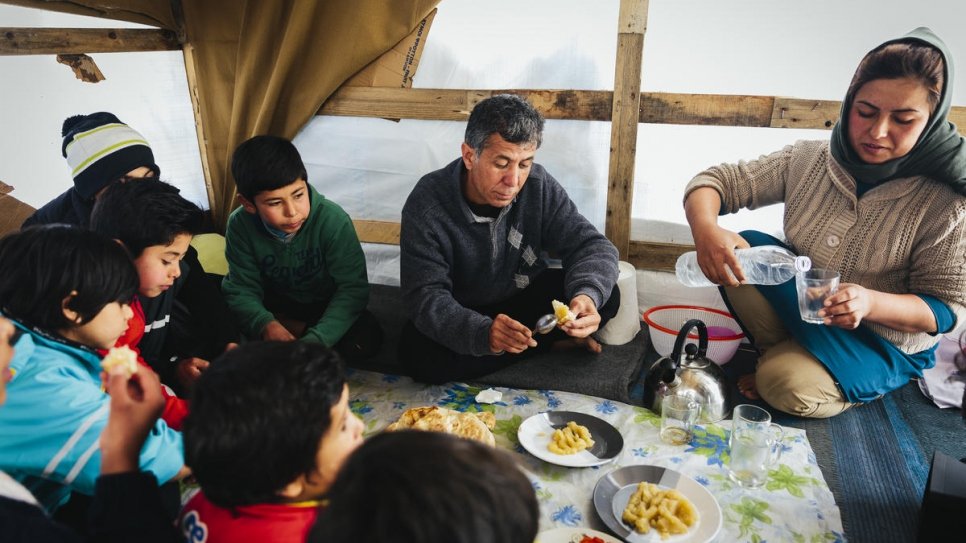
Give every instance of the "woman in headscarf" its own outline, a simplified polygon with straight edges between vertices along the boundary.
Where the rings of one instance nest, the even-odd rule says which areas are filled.
[[[966,313],[966,144],[948,118],[954,67],[945,44],[928,29],[920,28],[881,45],[863,57],[850,85],[830,141],[802,141],[754,161],[715,166],[697,175],[686,187],[685,207],[703,273],[722,288],[725,300],[760,353],[756,372],[739,379],[739,388],[747,398],[762,398],[778,410],[805,417],[829,417],[895,390],[933,365],[939,334],[953,329]],[[825,325],[807,324],[800,319],[794,281],[774,286],[738,285],[745,278],[734,254],[734,249],[768,244],[782,245],[813,260],[813,267],[837,269],[842,282],[837,293],[829,297],[820,313]],[[736,234],[717,225],[717,215],[784,202],[784,242],[754,230]]]

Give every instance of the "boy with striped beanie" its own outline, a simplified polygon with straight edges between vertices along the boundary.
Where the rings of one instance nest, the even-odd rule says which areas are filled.
[[[62,131],[63,141],[62,152],[71,170],[74,186],[38,210],[22,224],[23,228],[34,224],[65,223],[88,227],[91,211],[97,196],[109,185],[118,180],[128,178],[157,177],[161,169],[155,164],[153,153],[148,143],[141,134],[122,122],[113,113],[99,112],[86,115],[78,115],[67,118],[63,124]]]

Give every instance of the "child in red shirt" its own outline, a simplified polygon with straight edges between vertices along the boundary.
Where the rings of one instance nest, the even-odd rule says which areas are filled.
[[[143,358],[137,346],[144,335],[145,325],[144,311],[136,295],[129,306],[134,314],[128,322],[128,328],[116,342],[115,347],[128,346],[137,356],[137,361],[143,370],[154,371],[151,367]],[[161,384],[161,390],[164,401],[164,408],[160,418],[165,421],[170,428],[180,431],[184,420],[188,413],[188,402],[175,394],[168,386]],[[98,350],[99,354],[106,355],[108,350]]]
[[[164,182],[151,178],[111,184],[99,196],[91,214],[91,229],[116,240],[124,246],[131,256],[139,277],[138,292],[131,304],[134,316],[129,322],[128,329],[115,346],[127,346],[138,352],[138,362],[145,367],[152,367],[145,359],[141,347],[149,329],[146,324],[144,303],[156,304],[166,301],[181,276],[181,261],[186,255],[192,237],[201,230],[203,219],[202,211],[194,204],[180,196],[178,189]],[[172,428],[179,431],[189,408],[186,401],[177,397],[169,386],[164,386],[166,404],[162,419]],[[156,335],[167,330],[167,318],[159,322],[152,322],[150,330]],[[197,365],[196,375],[208,365],[207,361],[191,358],[189,363]],[[190,383],[181,383],[182,387]]]
[[[184,506],[179,523],[188,543],[241,543],[304,542],[320,507],[317,501],[328,489],[348,455],[362,443],[363,424],[348,408],[348,392],[342,362],[335,352],[319,344],[304,342],[248,342],[216,359],[195,384],[191,411],[183,428],[186,460],[202,489]]]

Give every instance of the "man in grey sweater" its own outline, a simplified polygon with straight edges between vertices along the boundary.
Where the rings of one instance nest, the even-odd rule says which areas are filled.
[[[478,103],[469,117],[460,157],[442,169],[426,174],[416,185],[402,210],[401,243],[401,288],[410,319],[401,334],[399,358],[416,380],[435,383],[472,378],[491,373],[547,348],[556,340],[566,339],[599,353],[601,346],[591,335],[616,314],[620,301],[616,282],[618,274],[618,253],[613,244],[582,216],[559,183],[542,167],[532,161],[541,142],[544,120],[530,104],[515,95],[498,95]],[[545,336],[536,337],[530,328],[539,316],[551,312],[553,299],[563,301],[576,317]],[[548,268],[548,253],[561,260],[562,268]]]

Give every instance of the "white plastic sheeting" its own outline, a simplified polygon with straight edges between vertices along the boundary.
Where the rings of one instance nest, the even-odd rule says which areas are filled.
[[[431,29],[413,85],[420,88],[484,88],[605,89],[612,88],[616,47],[618,1],[536,0],[523,4],[501,0],[484,5],[464,0],[443,0]],[[442,167],[458,157],[465,124],[455,122],[317,117],[294,140],[305,160],[311,182],[324,194],[343,206],[354,219],[399,221],[401,209],[411,189],[422,175]],[[536,157],[560,181],[585,215],[597,228],[604,229],[608,160],[610,132],[609,122],[547,121],[543,144]],[[398,247],[366,244],[370,281],[398,285]]]
[[[650,0],[643,56],[643,90],[661,92],[771,95],[840,100],[858,61],[871,47],[921,25],[929,26],[947,41],[959,62],[966,63],[966,41],[957,25],[966,15],[966,7],[953,0],[923,0],[914,6],[897,0],[814,1],[801,3],[766,0]],[[442,0],[413,83],[420,88],[459,88],[612,89],[619,0],[494,0],[483,5],[469,0]],[[343,205],[353,218],[396,221],[409,191],[421,176],[457,158],[465,124],[449,122],[318,117],[295,140],[305,159],[311,182],[328,197]],[[713,164],[758,158],[800,139],[828,139],[829,131],[659,125],[639,126],[631,239],[691,243],[681,203],[684,185],[696,173]],[[581,211],[602,230],[605,219],[610,123],[548,120],[543,145],[535,158],[562,183]],[[639,296],[642,308],[673,301],[700,300],[706,305],[721,306],[715,290],[701,293],[679,286],[671,275],[639,272]],[[782,205],[721,217],[721,225],[737,231],[752,228],[775,234],[781,233]],[[398,285],[398,247],[366,244],[370,281]],[[955,88],[954,104],[966,104],[966,83]]]
[[[150,144],[163,179],[179,187],[186,198],[205,208],[208,204],[182,52],[96,53],[90,55],[107,79],[96,84],[80,82],[69,68],[56,62],[54,55],[22,56],[0,56],[0,172],[0,180],[15,187],[13,196],[35,207],[40,207],[72,185],[70,170],[61,154],[63,120],[72,115],[109,111],[143,135]],[[113,28],[150,28],[143,25],[4,5],[0,5],[0,26],[22,27]]]
[[[306,165],[310,181],[327,197],[340,204],[355,219],[398,221],[405,200],[417,180],[426,173],[444,166],[458,157],[465,126],[461,123],[405,120],[398,123],[386,120],[325,117],[312,122],[295,139]],[[544,144],[536,156],[563,185],[588,219],[603,231],[607,191],[596,190],[598,185],[606,185],[609,125],[601,122],[550,121],[545,132]],[[371,282],[398,285],[398,247],[366,245]]]

